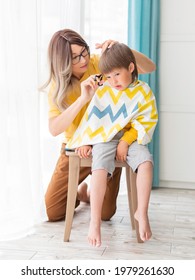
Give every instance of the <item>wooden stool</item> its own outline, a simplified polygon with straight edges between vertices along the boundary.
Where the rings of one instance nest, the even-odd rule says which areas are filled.
[[[75,207],[77,192],[79,180],[79,175],[80,167],[90,167],[92,162],[91,158],[86,159],[82,159],[74,152],[65,151],[69,158],[69,174],[68,189],[67,204],[65,222],[64,242],[70,241],[69,240],[72,226],[73,218]],[[137,243],[141,243],[144,242],[140,239],[138,221],[134,218],[134,214],[137,208],[137,196],[136,179],[136,175],[128,165],[126,162],[121,162],[115,161],[115,167],[126,167],[126,179],[128,195],[129,210],[131,221],[132,229],[136,230]]]

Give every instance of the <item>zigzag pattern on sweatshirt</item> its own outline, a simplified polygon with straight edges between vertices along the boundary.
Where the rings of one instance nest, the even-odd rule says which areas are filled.
[[[90,120],[90,118],[94,115],[95,115],[100,119],[101,119],[108,114],[112,123],[121,115],[119,114],[123,114],[124,119],[126,116],[127,118],[127,110],[125,105],[124,103],[115,115],[114,115],[112,110],[111,105],[108,105],[103,111],[99,110],[99,108],[98,107],[94,105],[94,106],[90,113],[88,117],[88,120]]]
[[[97,143],[109,141],[130,122],[132,127],[134,127],[138,132],[138,143],[144,145],[150,142],[156,125],[158,120],[158,113],[157,113],[155,97],[150,88],[147,84],[141,81],[137,81],[135,85],[129,87],[123,91],[119,91],[109,86],[107,82],[104,83],[103,87],[98,88],[91,101],[80,123],[73,136],[68,142],[66,147],[72,149],[84,145],[92,145]]]

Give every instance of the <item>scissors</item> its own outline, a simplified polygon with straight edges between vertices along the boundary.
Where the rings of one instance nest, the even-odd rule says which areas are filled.
[[[94,78],[94,81],[97,81],[98,86],[102,86],[103,85],[99,82],[101,82],[103,78],[103,75],[101,74],[96,74]]]

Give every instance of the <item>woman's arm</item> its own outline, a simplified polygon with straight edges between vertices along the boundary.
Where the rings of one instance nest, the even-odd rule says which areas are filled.
[[[143,74],[152,72],[156,70],[156,66],[154,62],[145,55],[142,53],[135,50],[132,50],[133,53],[135,57],[136,61],[139,74]]]
[[[81,83],[81,96],[77,98],[77,100],[59,115],[55,117],[49,119],[49,129],[50,133],[54,136],[56,136],[64,132],[71,124],[77,115],[84,106],[85,105],[90,101],[98,87],[95,80],[94,79],[94,74],[87,79]]]
[[[142,53],[135,50],[132,50],[133,53],[135,57],[138,70],[139,75],[140,74],[143,74],[152,72],[156,70],[156,66],[154,62],[145,55]],[[102,51],[103,53],[106,48],[111,48],[113,44],[117,43],[118,41],[113,40],[109,39],[111,40],[107,40],[100,44],[101,43],[97,43],[96,45],[96,49],[102,49]]]
[[[86,103],[84,102],[83,101],[81,97],[79,97],[76,101],[65,110],[59,115],[55,117],[49,119],[49,130],[52,135],[52,136],[56,136],[62,133],[68,128],[75,118],[79,112]]]

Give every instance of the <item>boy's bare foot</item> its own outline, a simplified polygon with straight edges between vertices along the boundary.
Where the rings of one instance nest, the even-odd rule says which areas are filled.
[[[90,199],[89,195],[88,186],[85,182],[82,182],[78,187],[77,195],[77,199],[83,202],[89,203]]]
[[[96,247],[100,247],[101,245],[101,238],[100,227],[100,223],[97,223],[90,221],[90,223],[88,235],[88,240],[89,244]]]
[[[147,214],[143,215],[139,215],[137,211],[136,212],[134,216],[137,221],[138,221],[139,226],[139,230],[140,238],[143,240],[141,241],[146,241],[150,239],[152,235],[152,234],[149,221],[148,216]]]

